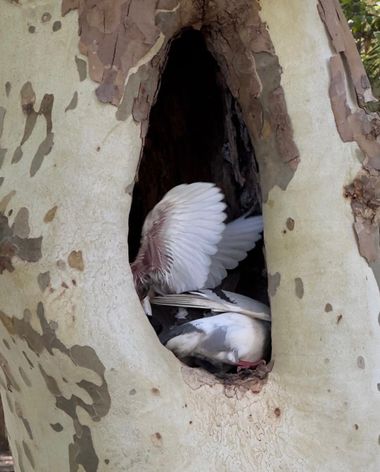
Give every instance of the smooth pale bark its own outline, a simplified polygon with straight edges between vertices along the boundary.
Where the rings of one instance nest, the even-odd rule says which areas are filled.
[[[4,271],[0,278],[0,310],[8,317],[22,318],[25,308],[31,311],[30,324],[36,332],[42,333],[36,313],[38,303],[43,302],[46,317],[63,346],[90,346],[105,369],[105,383],[111,399],[109,410],[96,420],[78,405],[75,420],[55,405],[59,394],[70,400],[74,394],[90,405],[91,397],[78,383],[84,378],[97,387],[103,382],[96,370],[78,365],[61,349],[42,349],[39,356],[29,348],[25,338],[1,325],[0,351],[19,389],[2,390],[6,420],[17,470],[155,471],[312,471],[379,471],[380,413],[380,360],[379,291],[371,269],[359,254],[352,227],[353,219],[349,202],[343,198],[343,186],[351,181],[360,168],[357,145],[342,143],[336,129],[328,95],[329,78],[327,62],[332,53],[314,2],[265,0],[262,4],[262,17],[266,21],[283,70],[282,84],[302,161],[285,192],[274,186],[264,207],[266,254],[269,274],[280,273],[280,284],[272,299],[274,369],[262,391],[228,394],[210,375],[181,366],[174,356],[161,346],[144,315],[135,292],[128,263],[127,238],[131,188],[141,148],[140,129],[132,120],[116,121],[114,106],[99,104],[94,93],[94,83],[88,79],[80,82],[74,58],[78,56],[77,11],[61,19],[59,2],[24,2],[23,6],[3,2],[1,9],[1,104],[6,110],[1,146],[8,149],[1,171],[6,178],[0,188],[1,198],[10,195],[6,210],[11,225],[22,206],[29,210],[30,238],[42,236],[42,259],[29,263],[13,257],[14,272]],[[25,120],[20,104],[20,89],[30,80],[36,95],[36,111],[45,93],[55,94],[52,117],[55,144],[36,174],[30,178],[31,160],[46,133],[45,119],[40,115],[31,136],[23,146],[23,158],[12,165],[11,158],[23,135]],[[90,429],[97,463],[83,444],[78,447],[85,460],[70,468],[69,451],[78,421]],[[72,251],[82,251],[84,269],[68,261]],[[51,283],[42,291],[38,283],[38,275],[49,271]],[[75,109],[64,111],[77,91],[79,101]],[[54,220],[45,224],[44,215],[57,205]],[[294,230],[284,233],[288,217],[295,219]],[[48,10],[53,18],[44,24],[39,19]],[[59,19],[63,26],[53,34],[51,25]],[[49,385],[38,365],[57,383]],[[4,84],[8,81],[12,84],[7,97]],[[59,423],[63,429],[59,432],[50,427]],[[28,33],[29,25],[35,25],[36,32]],[[34,367],[25,359],[24,350]]]

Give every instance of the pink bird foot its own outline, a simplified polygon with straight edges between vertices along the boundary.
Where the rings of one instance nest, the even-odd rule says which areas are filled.
[[[266,364],[265,360],[261,359],[259,361],[253,362],[248,361],[240,360],[237,365],[237,370],[238,372],[244,369],[251,369],[255,368],[260,365],[266,365]]]

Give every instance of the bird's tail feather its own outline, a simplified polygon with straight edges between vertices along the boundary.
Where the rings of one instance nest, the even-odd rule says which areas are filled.
[[[271,322],[271,317],[267,313],[259,312],[243,308],[238,305],[221,300],[222,301],[211,300],[207,299],[204,294],[198,292],[194,293],[190,292],[191,293],[175,294],[170,294],[162,296],[157,296],[150,299],[151,304],[160,305],[182,307],[203,309],[212,311],[217,313],[230,312],[239,313],[257,319]]]

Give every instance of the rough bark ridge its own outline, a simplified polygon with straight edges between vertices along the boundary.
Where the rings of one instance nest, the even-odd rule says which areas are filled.
[[[318,11],[331,39],[332,46],[336,53],[330,59],[330,69],[331,79],[329,93],[337,128],[343,142],[356,141],[364,156],[362,160],[364,166],[352,183],[345,188],[346,196],[351,199],[351,204],[355,219],[354,227],[358,240],[360,254],[365,257],[368,263],[376,263],[380,261],[379,227],[380,217],[379,175],[380,165],[380,118],[378,114],[369,112],[366,108],[366,103],[375,100],[372,94],[370,83],[338,0],[319,0]],[[353,112],[347,101],[351,91],[357,106]]]
[[[149,113],[157,92],[160,75],[171,39],[184,28],[193,27],[201,30],[224,75],[231,93],[239,102],[257,154],[262,175],[262,192],[265,201],[271,187],[275,185],[285,189],[293,175],[299,161],[299,153],[293,139],[293,133],[280,81],[281,69],[268,32],[259,15],[260,7],[256,1],[241,0],[233,2],[209,2],[138,0],[109,1],[79,1],[80,51],[88,57],[90,77],[101,85],[95,90],[99,100],[119,105],[117,118],[124,121],[131,113],[135,121],[141,124],[141,138],[145,139],[148,123]],[[72,2],[62,2],[62,13],[66,14],[73,7]],[[153,57],[139,66],[139,61],[150,52]],[[128,76],[127,84],[123,94],[123,85]]]

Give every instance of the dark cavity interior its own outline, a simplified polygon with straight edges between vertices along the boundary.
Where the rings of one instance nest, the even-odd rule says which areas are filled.
[[[129,241],[130,261],[134,260],[138,251],[142,225],[147,214],[166,192],[178,184],[205,181],[213,182],[223,190],[228,206],[228,222],[249,211],[252,215],[261,214],[261,198],[258,169],[252,144],[238,104],[229,91],[215,60],[207,49],[201,31],[187,30],[172,42],[166,66],[162,76],[156,102],[150,113],[149,128],[134,190],[129,222]],[[266,266],[261,240],[242,263],[224,280],[222,288],[246,295],[268,304]],[[153,319],[152,323],[159,332],[161,323]]]

